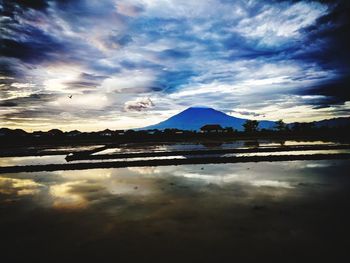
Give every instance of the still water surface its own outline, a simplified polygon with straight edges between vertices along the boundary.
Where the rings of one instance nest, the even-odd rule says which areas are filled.
[[[264,148],[284,146],[318,145],[335,145],[340,143],[333,142],[311,141],[283,141],[283,144],[269,141],[236,141],[231,143],[226,143],[219,145],[205,145],[198,143],[192,143],[162,144],[158,145],[152,144],[127,144],[99,151],[91,154],[94,155],[104,154],[125,153],[162,152],[167,151],[189,151],[189,154],[185,156],[180,155],[174,156],[147,157],[137,158],[110,159],[100,160],[83,160],[69,161],[72,163],[111,162],[109,161],[121,162],[128,161],[149,160],[176,159],[210,157],[233,157],[256,156],[289,155],[329,154],[333,154],[350,153],[350,149],[326,150],[291,151],[262,152],[254,153],[225,154],[219,155],[215,154],[209,155],[190,155],[191,150],[202,150],[246,148],[252,147],[257,148]],[[0,157],[0,167],[13,166],[37,165],[60,164],[68,163],[65,158],[67,156],[62,154],[54,155],[47,155],[43,154],[39,156],[4,157]],[[87,148],[87,147],[80,149],[95,149],[102,148],[102,146],[95,146]],[[61,151],[61,148],[57,148],[57,151]],[[49,149],[51,153],[55,149]]]
[[[339,262],[346,253],[349,228],[350,195],[349,160],[325,160],[321,161],[297,161],[146,167],[114,169],[92,169],[88,170],[0,174],[0,237],[3,262],[201,262],[259,262],[266,260],[280,262],[295,262],[331,260]],[[8,165],[32,163],[34,159],[14,159]],[[52,163],[54,159],[41,159],[45,162]],[[49,156],[58,160],[62,156]]]
[[[323,186],[325,190],[339,186],[342,182],[334,181],[334,174],[327,174],[331,171],[336,171],[340,173],[347,173],[339,167],[346,167],[350,164],[345,160],[328,161],[300,161],[223,164],[190,165],[155,167],[138,167],[115,169],[95,169],[76,171],[39,172],[31,173],[3,174],[0,177],[0,193],[8,195],[6,200],[2,199],[2,202],[9,202],[13,197],[15,200],[33,198],[33,206],[74,208],[79,207],[88,207],[105,199],[137,197],[145,200],[149,198],[161,200],[172,194],[180,196],[196,193],[219,194],[222,199],[228,198],[235,202],[248,200],[257,193],[263,193],[270,196],[281,197],[292,195],[302,189],[307,185],[311,188]],[[238,187],[248,190],[243,196],[237,196],[234,190]]]

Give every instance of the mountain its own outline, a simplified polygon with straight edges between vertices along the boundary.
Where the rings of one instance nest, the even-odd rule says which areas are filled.
[[[150,129],[154,129],[163,130],[169,128],[174,128],[184,130],[199,130],[203,126],[207,124],[218,124],[224,127],[232,127],[242,132],[243,128],[243,124],[248,120],[230,116],[224,113],[211,108],[199,107],[191,107],[175,115],[164,121],[157,124],[141,128],[143,130]],[[259,128],[271,129],[275,126],[275,122],[271,121],[259,121]]]
[[[331,128],[340,127],[349,126],[350,124],[350,117],[340,117],[338,118],[329,119],[315,122],[313,122],[316,128],[317,127],[327,127]]]
[[[307,123],[291,123],[287,125],[291,128],[292,128],[296,125],[305,124],[311,125],[311,127],[320,128],[324,127],[331,128],[336,128],[349,127],[350,125],[350,117],[339,117],[337,118],[327,119],[319,121],[315,121]]]

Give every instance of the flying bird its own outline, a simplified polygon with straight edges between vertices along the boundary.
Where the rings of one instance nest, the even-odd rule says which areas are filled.
[[[67,96],[70,97],[68,98],[72,99],[72,96],[74,95]]]

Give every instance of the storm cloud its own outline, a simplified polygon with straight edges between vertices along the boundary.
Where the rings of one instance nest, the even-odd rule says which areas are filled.
[[[144,126],[160,121],[185,108],[195,105],[206,105],[239,117],[292,121],[307,121],[349,115],[350,95],[348,84],[350,79],[349,23],[350,1],[289,1],[277,0],[273,1],[213,0],[200,1],[104,0],[78,0],[74,1],[52,0],[28,1],[16,0],[12,1],[0,1],[1,18],[0,23],[0,120],[6,127],[19,127],[27,129],[47,129],[54,126],[64,129],[137,128],[142,118]],[[83,121],[87,126],[81,127]]]

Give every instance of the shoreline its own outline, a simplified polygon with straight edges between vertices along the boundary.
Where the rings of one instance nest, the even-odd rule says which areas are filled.
[[[66,159],[68,162],[78,160],[94,160],[117,159],[129,158],[150,157],[155,157],[178,156],[199,155],[222,154],[247,153],[252,153],[271,152],[269,153],[278,152],[301,151],[324,150],[331,150],[350,149],[350,145],[300,145],[298,146],[263,147],[243,148],[220,149],[200,150],[190,150],[170,151],[148,152],[125,153],[103,154],[91,155],[91,152],[77,152],[67,156]],[[105,147],[107,149],[111,149],[106,147]],[[95,153],[96,151],[92,151]]]
[[[114,162],[115,161],[92,163],[75,163],[59,164],[39,165],[17,166],[0,167],[0,174],[7,173],[30,172],[52,171],[67,170],[83,170],[87,169],[116,168],[152,166],[164,166],[179,165],[202,164],[236,163],[257,162],[291,161],[302,160],[329,160],[350,159],[350,154],[346,153],[340,154],[324,154],[302,155],[291,155],[269,156],[255,156],[233,157],[207,157],[183,159],[146,160]]]

